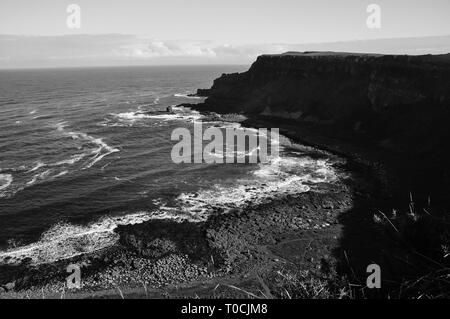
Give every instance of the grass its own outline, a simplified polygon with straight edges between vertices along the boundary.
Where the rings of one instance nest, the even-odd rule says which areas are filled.
[[[265,279],[257,275],[258,282],[262,288],[258,294],[258,298],[313,299],[349,299],[372,298],[407,299],[427,299],[450,298],[450,216],[445,209],[432,209],[430,199],[425,207],[418,208],[411,194],[407,210],[403,211],[392,210],[388,213],[377,211],[373,217],[374,223],[382,242],[379,247],[382,251],[385,259],[380,264],[382,271],[382,290],[368,289],[366,285],[366,278],[357,275],[346,251],[343,252],[344,260],[347,264],[347,275],[338,273],[332,264],[327,272],[313,270],[301,270],[295,265],[286,265],[276,270]],[[242,291],[242,288],[235,288],[245,293],[250,297],[256,297],[255,292]]]
[[[374,215],[374,221],[391,241],[395,245],[403,250],[403,254],[395,256],[398,269],[394,282],[390,283],[389,296],[397,298],[450,298],[450,215],[444,210],[432,210],[430,197],[425,208],[417,208],[411,193],[409,207],[405,213],[392,210],[389,215],[380,211]]]

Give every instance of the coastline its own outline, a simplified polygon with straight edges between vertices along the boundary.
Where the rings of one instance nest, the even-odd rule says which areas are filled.
[[[40,271],[44,276],[36,280],[32,288],[1,294],[0,297],[30,298],[60,298],[62,294],[68,297],[82,298],[104,294],[111,297],[118,297],[119,290],[126,296],[130,293],[144,295],[150,291],[154,297],[193,297],[200,294],[198,289],[202,288],[203,297],[224,296],[245,298],[250,296],[229,286],[235,286],[263,297],[258,292],[261,288],[259,278],[265,280],[286,268],[300,270],[312,278],[326,278],[327,274],[322,272],[323,264],[333,265],[333,251],[336,247],[341,227],[338,222],[338,216],[350,207],[351,199],[341,185],[326,192],[308,192],[229,214],[216,216],[202,225],[193,225],[187,222],[179,224],[169,221],[152,221],[118,230],[124,238],[136,238],[135,233],[140,233],[144,242],[149,229],[158,229],[167,233],[165,239],[179,244],[182,239],[188,246],[151,259],[143,258],[130,247],[117,247],[81,257],[71,261],[86,265],[82,270],[84,287],[78,291],[68,291],[63,288],[66,275],[62,270],[70,262],[64,261],[51,265],[47,265]],[[197,259],[190,259],[189,249],[205,248],[206,240],[214,243],[213,249],[204,249]],[[61,275],[55,277],[55,273],[59,268]],[[281,290],[279,297],[286,297]],[[218,285],[222,286],[220,290],[215,289]],[[45,273],[51,277],[46,279]]]
[[[375,211],[390,211],[394,207],[401,210],[412,204],[398,196],[405,192],[400,167],[407,171],[410,166],[404,166],[404,157],[384,151],[370,144],[359,144],[328,132],[321,126],[296,125],[285,120],[262,116],[251,116],[238,123],[247,128],[278,127],[281,134],[292,141],[345,160],[339,169],[349,177],[331,184],[319,185],[307,192],[274,199],[264,204],[251,205],[222,214],[213,214],[206,221],[198,223],[167,220],[150,220],[141,224],[119,226],[115,231],[120,237],[119,243],[103,250],[35,268],[8,269],[13,280],[12,289],[0,291],[0,298],[262,298],[357,298],[378,297],[383,294],[390,295],[392,289],[398,289],[394,284],[381,292],[365,292],[363,288],[367,265],[376,260],[396,265],[384,272],[387,282],[395,283],[404,272],[411,272],[410,267],[391,259],[411,258],[409,251],[374,221]],[[75,290],[66,290],[65,285],[67,265],[73,263],[82,265],[83,288]],[[235,115],[224,115],[202,110],[202,105],[184,104],[206,117],[222,117],[231,123]],[[419,258],[416,262],[427,269]]]
[[[42,293],[49,298],[60,298],[61,296],[87,298],[93,294],[117,297],[117,293],[148,295],[150,290],[153,297],[164,297],[169,291],[178,296],[188,297],[199,293],[196,285],[203,287],[209,283],[213,290],[203,289],[204,297],[218,296],[219,292],[225,296],[252,297],[248,294],[231,287],[244,287],[251,283],[248,292],[257,287],[261,288],[261,280],[285,280],[281,274],[271,278],[287,265],[293,271],[302,270],[310,279],[329,281],[329,274],[322,272],[320,268],[335,269],[337,262],[334,253],[338,243],[342,226],[339,222],[339,216],[349,210],[353,204],[352,193],[347,185],[340,181],[328,189],[317,189],[273,201],[262,205],[252,206],[226,214],[216,214],[203,223],[176,222],[168,220],[151,220],[138,225],[120,226],[115,230],[120,236],[119,244],[111,248],[48,265],[44,265],[21,276],[19,271],[12,275],[16,279],[12,291],[0,294],[0,298],[9,297],[17,298],[32,297],[42,298]],[[81,264],[84,282],[81,290],[72,292],[65,289],[66,266],[71,263]],[[248,127],[257,127],[257,122],[245,121],[241,125]],[[143,248],[148,244],[152,246],[152,253],[146,255]],[[307,245],[321,241],[321,246],[312,248]],[[224,288],[222,292],[213,289],[218,285]],[[280,291],[278,297],[283,299],[285,292]],[[292,139],[302,142],[300,138]],[[311,248],[312,252],[304,251]]]

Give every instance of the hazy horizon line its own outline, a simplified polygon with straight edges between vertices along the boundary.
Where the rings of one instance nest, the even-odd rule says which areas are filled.
[[[0,37],[6,36],[17,37],[27,37],[44,38],[61,37],[79,37],[90,36],[94,37],[105,36],[131,36],[143,38],[148,39],[157,39],[159,38],[150,35],[140,34],[127,33],[113,32],[107,32],[105,33],[65,33],[50,35],[23,34],[5,33],[0,33]],[[439,38],[442,37],[450,37],[450,33],[445,33],[440,35],[432,34],[434,35],[414,36],[402,36],[382,37],[364,38],[342,39],[344,40],[312,42],[311,41],[301,42],[280,42],[276,44],[296,45],[317,44],[342,43],[346,42],[369,41],[405,39]],[[194,39],[196,38],[189,39],[173,38],[165,39],[165,41],[189,41],[210,42],[214,42],[214,40],[206,39]],[[237,45],[245,45],[268,44],[275,44],[275,42],[258,42],[260,43],[236,44]]]
[[[315,51],[320,52],[338,52],[397,55],[407,55],[446,54],[450,53],[450,34],[434,36],[406,37],[399,37],[311,43],[272,43],[237,45],[219,44],[209,40],[161,40],[149,38],[141,38],[135,35],[111,33],[96,35],[78,34],[55,36],[34,36],[0,34],[0,70],[47,69],[68,69],[101,67],[168,66],[233,65],[250,65],[258,56],[266,54],[279,54],[292,51],[297,52]]]

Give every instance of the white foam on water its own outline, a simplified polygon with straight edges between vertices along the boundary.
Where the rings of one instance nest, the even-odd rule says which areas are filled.
[[[61,177],[70,173],[66,166],[71,166],[77,163],[83,158],[90,154],[84,153],[79,154],[75,154],[71,156],[67,159],[63,160],[53,163],[45,163],[42,161],[37,161],[31,168],[24,165],[18,168],[19,170],[24,171],[25,176],[21,178],[26,180],[28,177],[28,182],[18,180],[14,188],[7,192],[0,193],[0,197],[12,196],[21,191],[27,187],[35,185],[38,182],[44,182],[53,179]],[[29,177],[27,175],[31,173],[33,174]]]
[[[170,107],[172,111],[178,112],[180,113],[189,112],[189,110],[187,110],[183,107],[185,106],[181,106],[173,105]]]
[[[70,131],[66,130],[66,126],[67,126],[66,122],[61,122],[56,125],[57,130],[63,134],[75,140],[81,139],[90,143],[97,146],[97,148],[91,149],[90,154],[92,156],[87,162],[84,168],[82,169],[86,169],[90,168],[105,157],[112,154],[120,151],[119,149],[111,147],[103,141],[103,139],[94,137],[82,132]],[[72,159],[77,160],[78,156]]]
[[[272,135],[272,144],[278,140],[279,156],[269,158],[268,163],[255,164],[255,169],[242,179],[235,181],[232,185],[218,184],[195,193],[184,193],[169,202],[161,200],[154,203],[160,207],[156,211],[131,214],[120,217],[105,217],[86,226],[74,225],[64,223],[56,225],[42,235],[38,242],[25,246],[11,249],[0,253],[0,263],[16,264],[25,258],[31,258],[33,264],[49,263],[100,250],[116,244],[119,238],[114,231],[119,225],[124,225],[140,223],[153,219],[172,219],[177,221],[188,220],[192,222],[201,222],[206,220],[211,214],[228,211],[266,202],[281,197],[309,191],[313,184],[325,182],[329,183],[337,180],[338,176],[331,163],[326,160],[318,160],[304,155],[296,157],[286,155],[285,148],[293,145],[290,140],[280,135],[276,138]],[[66,131],[66,123],[59,123],[57,127],[59,131],[75,140],[81,139],[97,146],[89,152],[73,156],[69,160],[58,162],[62,165],[78,162],[82,158],[91,156],[85,168],[90,167],[108,155],[117,150],[109,146],[101,139],[90,136],[84,133]],[[202,117],[198,113],[150,115],[138,112],[127,112],[113,115],[119,119],[133,121],[147,119],[178,120],[187,118],[196,120]],[[224,123],[223,127],[232,127],[238,129],[243,129],[239,123]],[[49,169],[41,173],[34,175],[37,179],[50,175]],[[62,176],[68,171],[63,171],[52,177]],[[0,174],[0,189],[4,189],[5,183],[1,184],[2,179]],[[236,155],[246,156],[253,151]],[[250,130],[257,134],[258,130]]]
[[[160,207],[156,210],[151,212],[143,212],[117,217],[105,217],[86,226],[73,225],[63,223],[56,225],[42,235],[38,242],[25,246],[11,249],[0,253],[0,264],[17,264],[26,258],[31,258],[32,264],[38,264],[49,263],[104,249],[117,243],[119,235],[113,231],[117,226],[141,223],[153,219],[171,219],[179,222],[185,220],[193,222],[203,222],[213,213],[225,213],[233,209],[239,209],[251,205],[265,203],[284,196],[310,191],[310,184],[325,182],[334,182],[337,178],[337,174],[330,163],[326,160],[317,160],[307,157],[282,157],[271,158],[269,163],[259,164],[253,173],[231,185],[215,185],[211,188],[194,193],[184,193],[178,196],[170,205],[162,200],[155,200],[154,203]]]
[[[53,176],[53,178],[57,178],[65,175],[69,173],[69,171],[67,170],[65,170]]]
[[[159,114],[157,115],[148,115],[147,118],[152,119],[163,120],[168,121],[185,120],[192,119],[192,116],[188,115],[176,114]]]
[[[209,189],[192,194],[182,194],[176,199],[177,207],[168,207],[162,206],[161,209],[164,210],[169,208],[176,211],[183,216],[193,222],[198,222],[205,221],[212,213],[225,212],[235,209],[239,209],[246,206],[264,203],[283,195],[296,194],[309,191],[310,187],[303,184],[301,178],[297,176],[291,176],[280,180],[271,182],[269,181],[241,181],[236,185],[230,186],[216,185]]]
[[[325,159],[315,159],[307,156],[295,157],[284,155],[284,141],[280,148],[280,156],[269,157],[269,162],[258,164],[253,172],[246,177],[236,181],[232,186],[218,184],[210,188],[194,193],[182,194],[176,198],[175,203],[169,206],[165,204],[160,206],[160,210],[171,211],[193,222],[205,221],[212,213],[220,211],[225,212],[235,209],[240,209],[246,206],[265,203],[274,199],[310,191],[312,185],[322,183],[331,183],[338,180],[338,174],[333,167],[332,163]],[[280,139],[286,141],[289,145],[289,140]],[[248,153],[240,155],[248,155]]]
[[[38,180],[44,180],[49,176],[52,171],[52,169],[48,169],[40,173],[34,175],[32,179],[28,182],[25,184],[28,186],[34,185]]]
[[[162,122],[175,121],[195,121],[201,118],[200,112],[192,111],[184,111],[180,108],[175,108],[174,106],[174,111],[180,111],[179,113],[171,114],[170,113],[164,114],[153,114],[145,113],[141,111],[136,111],[120,113],[116,114],[114,113],[109,114],[128,124],[132,124],[138,121],[149,120],[157,120]]]
[[[13,176],[10,174],[0,174],[0,191],[8,188],[11,184],[13,180]]]
[[[242,208],[247,205],[255,205],[288,195],[293,195],[304,192],[308,192],[313,184],[326,183],[331,183],[338,180],[338,174],[329,160],[325,159],[315,159],[304,154],[298,157],[286,155],[286,147],[295,145],[291,140],[281,135],[271,134],[270,144],[278,146],[280,155],[269,156],[267,163],[260,163],[248,178],[243,178],[231,186],[217,185],[210,189],[203,190],[197,193],[180,195],[176,200],[176,207],[183,212],[183,216],[188,216],[191,221],[202,221],[207,219],[210,214],[218,210],[225,211]],[[227,145],[225,151],[227,155],[248,156],[259,148],[245,152],[238,152]],[[241,128],[240,124],[227,124],[223,127]],[[210,154],[220,157],[224,155],[219,152]],[[256,135],[259,130],[251,129]]]
[[[82,159],[88,155],[85,153],[80,153],[82,154],[77,154],[73,155],[69,158],[65,160],[60,161],[53,164],[49,164],[49,166],[54,166],[69,165],[73,165],[78,162]]]
[[[120,236],[113,231],[120,225],[129,225],[138,224],[152,219],[152,214],[143,212],[123,216],[109,217],[105,217],[97,221],[85,226],[65,223],[60,223],[43,233],[39,241],[25,246],[12,248],[5,251],[0,252],[0,264],[18,264],[26,258],[30,258],[32,264],[36,265],[53,262],[100,250],[111,246],[117,243]]]
[[[227,157],[233,158],[236,160],[253,156],[257,156],[261,149],[260,145],[252,149],[251,150],[247,149],[247,141],[245,146],[243,144],[244,150],[240,150],[239,148],[236,148],[233,141],[230,145],[226,138],[226,134],[224,134],[224,140],[225,144],[223,148],[212,151],[208,153],[211,157],[222,158],[225,163]],[[226,122],[221,124],[220,126],[215,126],[216,128],[223,129],[230,129],[239,130],[243,131],[245,135],[253,134],[255,136],[261,138],[267,138],[267,134],[257,129],[244,127],[239,123],[230,123]],[[277,136],[275,132],[271,132],[272,136],[271,145],[275,146],[279,144],[276,137]]]
[[[44,162],[38,161],[34,167],[27,171],[27,173],[33,172],[37,170],[42,167],[46,166],[46,164],[42,163]]]
[[[105,157],[114,153],[119,152],[119,150],[117,149],[113,149],[108,146],[107,151],[106,153],[101,154],[103,148],[102,146],[98,148],[99,149],[93,151],[94,157],[89,160],[86,165],[83,169],[88,169],[95,165],[96,163],[100,161]]]
[[[145,114],[140,112],[123,112],[125,113],[121,113],[117,114],[113,113],[111,115],[119,118],[125,120],[134,121],[147,118],[149,117]]]
[[[222,125],[216,127],[221,128],[233,128],[237,129],[242,128],[242,125],[239,123],[224,122],[223,124],[222,122]]]
[[[258,151],[260,150],[260,147],[257,147],[251,150],[243,150],[245,151],[237,150],[233,147],[235,146],[226,145],[222,151],[219,149],[212,151],[208,152],[209,156],[223,159],[223,163],[225,163],[227,158],[234,158],[236,161],[240,159],[246,159],[246,158],[254,155],[256,156]]]
[[[252,205],[264,203],[274,199],[289,195],[293,195],[310,191],[310,184],[326,182],[329,183],[335,181],[337,177],[336,173],[328,163],[324,162],[318,162],[311,159],[303,159],[293,168],[291,159],[281,159],[269,164],[262,164],[254,173],[255,178],[241,179],[233,186],[216,185],[212,188],[191,194],[182,194],[176,200],[178,209],[182,211],[185,216],[189,216],[191,221],[203,221],[207,219],[210,214],[219,209],[225,212],[232,209],[238,209],[248,205]],[[288,172],[303,166],[311,173],[299,174]]]
[[[184,111],[184,108],[175,108],[174,106],[174,111],[180,111],[179,113],[171,114],[153,115],[149,115],[149,118],[154,119],[160,119],[166,121],[191,121],[193,122],[199,120],[202,116],[199,112],[195,111]]]
[[[9,197],[14,196],[17,192],[41,182],[44,182],[67,175],[70,171],[67,166],[72,166],[79,162],[87,156],[87,160],[77,169],[89,169],[105,157],[120,150],[111,147],[100,138],[96,138],[82,132],[70,131],[66,129],[68,123],[64,122],[58,122],[56,126],[57,131],[65,136],[69,137],[76,141],[80,140],[78,147],[84,152],[71,155],[67,158],[56,162],[45,162],[41,160],[36,161],[31,167],[24,166],[22,175],[17,178],[14,184],[7,191],[5,187],[0,189],[5,191],[0,193],[0,197]],[[13,182],[11,181],[8,186]]]
[[[202,99],[203,97],[194,96],[190,96],[191,93],[186,92],[184,93],[178,93],[174,94],[174,97],[182,98],[193,99]]]

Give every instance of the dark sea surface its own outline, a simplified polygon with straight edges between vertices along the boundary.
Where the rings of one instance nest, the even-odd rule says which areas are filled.
[[[170,105],[199,102],[203,100],[188,97],[187,93],[195,92],[197,88],[208,88],[219,74],[244,71],[248,67],[240,66],[141,67],[0,71],[0,263],[15,263],[30,257],[34,263],[45,263],[100,249],[114,244],[118,240],[114,230],[117,225],[138,223],[153,218],[168,218],[202,221],[211,213],[224,212],[228,209],[259,202],[288,193],[307,191],[316,184],[335,181],[339,175],[332,166],[336,159],[319,156],[310,149],[281,138],[281,154],[266,164],[174,164],[170,154],[174,143],[170,138],[173,130],[180,127],[191,128],[200,116],[194,112],[184,112],[177,115],[149,113],[164,110]],[[235,125],[228,123],[210,123],[203,126],[220,125],[224,128]]]

